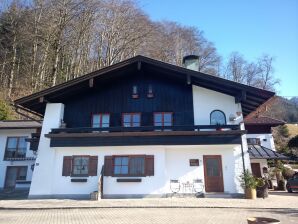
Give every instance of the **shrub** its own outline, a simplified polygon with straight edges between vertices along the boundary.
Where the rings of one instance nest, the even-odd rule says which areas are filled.
[[[258,180],[259,179],[255,177],[248,171],[250,170],[245,170],[247,171],[244,171],[240,177],[241,179],[241,185],[243,188],[244,189],[256,189],[259,183]]]
[[[287,180],[292,177],[295,173],[295,171],[289,168],[285,167],[282,171],[282,173],[283,177]]]

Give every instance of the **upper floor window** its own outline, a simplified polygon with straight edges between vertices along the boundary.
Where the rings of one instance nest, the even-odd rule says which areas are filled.
[[[123,113],[122,122],[123,127],[140,127],[141,125],[141,113]]]
[[[154,126],[173,126],[173,113],[171,112],[155,112],[154,115]]]
[[[225,125],[226,123],[226,119],[225,115],[222,111],[218,110],[215,110],[211,112],[210,117],[210,124],[213,125]]]
[[[115,156],[114,159],[114,175],[117,176],[144,176],[145,174],[145,156]]]
[[[138,86],[137,85],[133,85],[132,88],[132,98],[136,99],[137,98],[139,97],[138,90]]]
[[[149,98],[153,98],[154,96],[153,92],[153,88],[151,84],[149,84],[148,87],[147,97]]]
[[[108,114],[93,114],[92,117],[92,127],[95,128],[100,128],[109,127],[110,123],[110,115]]]
[[[7,140],[5,154],[5,158],[23,158],[26,156],[27,144],[25,140],[28,137],[8,137]]]
[[[261,142],[259,138],[247,138],[247,141],[248,145],[261,145]]]

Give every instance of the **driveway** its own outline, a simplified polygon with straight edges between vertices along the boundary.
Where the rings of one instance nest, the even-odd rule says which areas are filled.
[[[279,219],[283,223],[293,223],[298,224],[298,215],[297,210],[289,209],[268,209],[270,210],[258,209],[210,208],[86,208],[84,209],[63,209],[41,210],[4,210],[0,211],[0,223],[7,224],[17,223],[24,224],[63,224],[82,223],[86,224],[97,223],[130,224],[138,223],[146,223],[150,224],[157,223],[168,223],[172,224],[179,223],[193,223],[216,224],[245,224],[248,217],[255,216],[269,217]]]
[[[268,199],[248,200],[242,199],[186,198],[148,199],[104,200],[99,201],[75,200],[5,200],[0,201],[0,223],[19,223],[26,224],[53,223],[57,224],[64,223],[70,224],[75,223],[137,223],[208,223],[206,224],[216,223],[220,224],[225,223],[233,224],[246,223],[246,218],[254,216],[258,216],[275,218],[281,220],[281,223],[298,223],[298,194],[291,194],[283,192],[273,192]]]

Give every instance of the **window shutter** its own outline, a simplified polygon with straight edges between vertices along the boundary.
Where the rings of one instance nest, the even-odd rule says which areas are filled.
[[[63,165],[62,176],[69,176],[71,175],[72,167],[72,156],[64,156],[63,159]]]
[[[113,176],[113,157],[111,156],[105,156],[104,163],[104,176]]]
[[[154,155],[146,155],[146,176],[154,176]]]
[[[89,159],[89,172],[88,170],[89,176],[97,176],[98,162],[98,156],[90,156]]]

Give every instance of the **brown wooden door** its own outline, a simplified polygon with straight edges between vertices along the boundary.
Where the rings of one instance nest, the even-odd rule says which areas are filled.
[[[251,163],[252,174],[256,177],[261,177],[261,172],[260,163]]]
[[[205,155],[204,157],[203,155],[204,165],[204,172],[205,184],[205,188],[206,192],[222,192],[224,191],[223,180],[222,169],[222,165],[221,156],[219,155]]]

